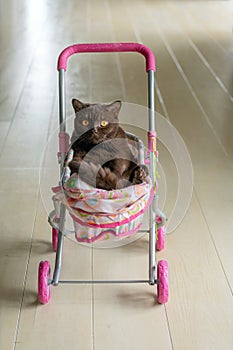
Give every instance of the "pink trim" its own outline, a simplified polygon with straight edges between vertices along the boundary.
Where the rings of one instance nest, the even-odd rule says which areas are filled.
[[[55,193],[57,193],[61,190],[61,186],[59,184],[58,186],[52,187],[52,191]]]
[[[63,131],[62,131],[60,132],[59,133],[59,153],[67,153],[69,149],[69,141],[70,139],[69,134]]]
[[[119,222],[115,222],[110,224],[91,224],[85,223],[83,222],[74,215],[71,212],[70,214],[74,221],[75,221],[83,226],[89,227],[104,228],[114,228],[128,223],[132,221],[145,212],[153,200],[154,192],[153,188],[152,187],[150,194],[150,196],[146,205],[143,209],[136,214],[130,216],[130,218],[123,220]]]
[[[149,48],[144,45],[137,43],[133,43],[102,43],[80,44],[75,44],[68,47],[63,50],[60,55],[58,59],[58,63],[57,68],[59,70],[63,69],[66,70],[67,68],[67,61],[70,56],[77,53],[84,53],[117,52],[137,52],[141,54],[145,57],[146,61],[146,70],[147,72],[151,70],[154,71],[156,70],[155,59],[153,53]]]
[[[149,131],[148,134],[148,148],[150,152],[156,152],[156,132],[154,131]]]
[[[98,240],[99,240],[105,236],[107,234],[111,234],[115,236],[116,237],[123,237],[127,236],[132,235],[138,231],[141,226],[141,224],[140,223],[137,227],[132,230],[127,232],[122,232],[124,233],[117,234],[113,231],[109,230],[101,232],[102,233],[97,236],[92,237],[94,238],[79,238],[77,234],[75,234],[76,239],[78,242],[89,243],[93,243]]]

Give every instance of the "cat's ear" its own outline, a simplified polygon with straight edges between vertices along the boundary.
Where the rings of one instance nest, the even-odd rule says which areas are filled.
[[[81,110],[90,106],[90,104],[87,104],[80,101],[76,99],[72,99],[72,104],[75,111],[75,113],[80,111]]]
[[[118,116],[119,112],[120,111],[122,102],[118,100],[116,101],[115,101],[109,105],[107,105],[107,109],[116,116]]]

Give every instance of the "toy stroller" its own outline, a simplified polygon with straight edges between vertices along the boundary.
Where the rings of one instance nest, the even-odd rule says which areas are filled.
[[[100,44],[77,44],[68,47],[61,52],[58,61],[59,83],[59,123],[60,127],[59,138],[59,147],[60,179],[59,186],[52,188],[55,194],[53,198],[55,209],[49,214],[49,221],[52,227],[52,245],[56,255],[55,269],[52,276],[49,261],[40,261],[38,275],[38,297],[41,304],[49,303],[51,285],[56,286],[60,283],[67,283],[67,281],[61,281],[60,276],[64,238],[66,234],[65,223],[66,212],[68,211],[74,223],[74,232],[76,240],[81,243],[90,244],[108,239],[123,240],[133,235],[140,229],[144,212],[148,207],[149,213],[149,230],[145,230],[149,235],[149,280],[121,280],[107,281],[103,280],[79,281],[69,281],[69,283],[146,283],[152,285],[157,284],[157,295],[158,303],[163,304],[168,301],[168,265],[166,260],[160,260],[156,267],[156,250],[164,249],[165,231],[164,222],[166,217],[158,208],[158,199],[156,177],[156,165],[158,158],[158,153],[156,149],[156,140],[154,108],[154,82],[155,62],[153,53],[148,47],[137,43],[104,43]],[[67,61],[70,56],[77,53],[96,53],[99,52],[138,52],[146,58],[146,70],[148,74],[148,116],[149,120],[148,143],[150,170],[150,181],[134,185],[118,190],[107,191],[88,187],[85,183],[75,182],[69,176],[69,163],[73,155],[70,145],[70,138],[66,130],[65,85],[65,74],[67,66]],[[145,164],[145,152],[143,143],[137,136],[130,133],[126,133],[128,140],[137,151],[139,164]],[[99,208],[102,202],[106,203],[107,209]],[[96,205],[98,201],[98,212]]]

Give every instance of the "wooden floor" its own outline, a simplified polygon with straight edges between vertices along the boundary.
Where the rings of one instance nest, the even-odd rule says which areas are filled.
[[[32,350],[43,349],[120,350],[138,349],[179,350],[233,350],[233,309],[232,296],[233,274],[233,175],[232,170],[233,154],[232,71],[232,19],[233,1],[228,1],[82,0],[58,1],[0,0],[0,81],[0,213],[0,349]],[[141,42],[153,49],[157,62],[156,85],[157,97],[157,111],[172,123],[183,139],[190,155],[194,174],[194,184],[190,205],[180,225],[167,235],[166,249],[158,254],[158,259],[167,259],[169,263],[170,300],[164,307],[156,303],[156,288],[148,285],[82,285],[52,287],[50,303],[42,307],[37,300],[37,271],[40,260],[49,260],[53,268],[55,256],[51,249],[51,229],[47,222],[51,191],[42,182],[39,187],[39,177],[43,150],[57,128],[57,81],[56,62],[59,52],[68,45],[75,43],[129,41]],[[74,96],[84,101],[106,102],[119,99],[146,107],[146,77],[143,59],[137,54],[81,55],[70,60],[67,76],[67,115],[72,116],[70,101]],[[147,276],[147,237],[116,249],[92,250],[65,239],[62,278],[142,278]],[[171,175],[175,168],[172,159],[167,156],[165,146],[161,143],[160,161],[167,183],[167,193],[165,207],[170,215],[176,196],[177,175]]]

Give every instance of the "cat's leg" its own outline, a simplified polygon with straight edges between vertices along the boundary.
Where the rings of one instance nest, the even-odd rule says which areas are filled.
[[[117,188],[118,178],[116,174],[112,172],[109,168],[105,167],[101,167],[98,172],[96,179],[96,187],[99,188],[107,190],[113,190]]]
[[[138,165],[140,166],[136,166],[131,175],[130,180],[130,181],[133,185],[142,183],[143,182],[148,182],[148,178],[149,172],[147,166],[143,165]]]
[[[71,171],[71,176],[73,173],[77,173],[78,174],[81,163],[81,160],[71,160],[73,161],[69,162],[69,167]]]
[[[111,190],[116,189],[118,181],[118,179],[117,175],[112,172],[109,168],[105,167],[104,168],[91,162],[81,161],[83,162],[78,162],[72,161],[71,165],[72,169],[78,169],[78,176],[84,181],[88,184],[96,188],[98,188],[106,190]]]
[[[77,164],[76,165],[77,161],[74,165],[77,166],[78,169],[77,173],[81,180],[94,187],[96,187],[96,179],[100,166],[98,166],[90,162],[87,162],[83,160],[82,161]],[[73,167],[73,162],[74,164],[73,160],[71,166]]]
[[[69,167],[71,171],[71,176],[74,172],[75,173],[84,181],[89,184],[93,186],[95,185],[95,179],[99,169],[98,167],[91,163],[85,162],[82,158],[76,157],[69,163]]]
[[[72,160],[70,161],[68,165],[71,171],[71,176],[74,173],[78,173],[82,162],[84,157],[86,153],[84,151],[74,150],[74,154],[75,153]]]
[[[88,163],[82,160],[74,160],[69,163],[70,170],[71,168],[71,173],[77,173],[83,181],[94,187],[106,190],[111,190],[123,188],[132,185],[139,184],[143,182],[148,182],[148,170],[145,165],[135,166],[131,174],[130,178],[125,176],[120,176],[107,167],[101,167],[100,165],[96,165],[92,162]]]

